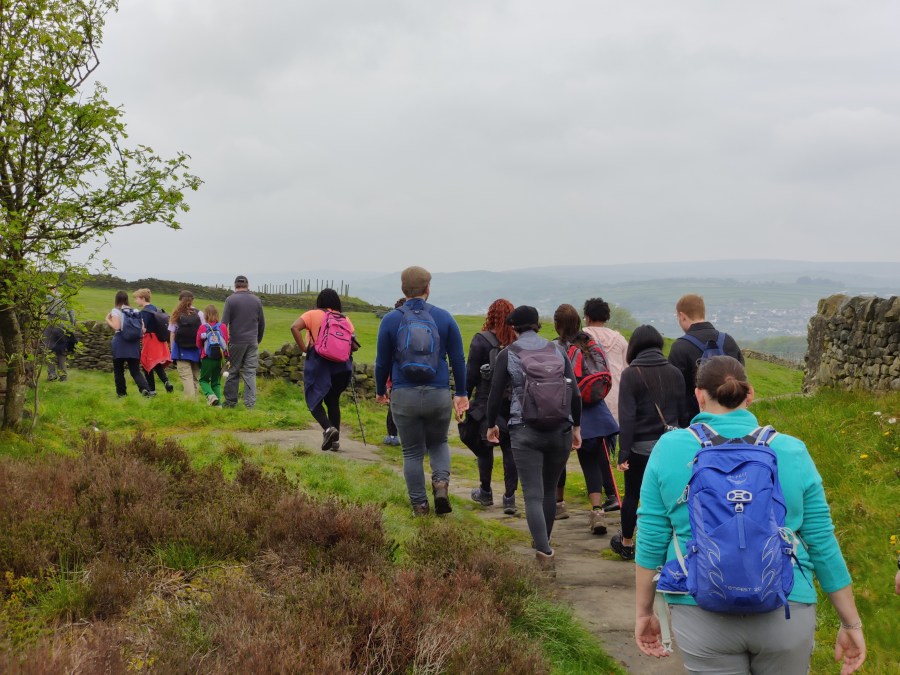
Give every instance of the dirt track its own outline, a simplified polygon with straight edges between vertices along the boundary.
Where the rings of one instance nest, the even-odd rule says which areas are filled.
[[[554,523],[553,541],[557,554],[557,586],[560,596],[570,605],[585,627],[598,637],[609,654],[615,658],[630,672],[638,675],[680,673],[684,671],[677,653],[664,660],[657,660],[640,654],[633,640],[634,612],[634,568],[632,563],[601,558],[600,551],[608,547],[609,536],[618,530],[618,516],[609,516],[609,534],[602,536],[591,535],[588,530],[588,511],[570,508],[571,517]],[[278,431],[234,433],[243,442],[254,445],[273,443],[287,448],[299,445],[317,449],[321,443],[321,432],[317,430],[276,430]],[[332,455],[347,460],[386,463],[377,453],[378,446],[364,446],[361,442],[341,439],[341,452]],[[473,504],[473,511],[485,518],[494,520],[527,533],[520,491],[517,495],[519,516],[505,516],[499,506],[485,509]],[[456,480],[451,477],[451,493],[465,502],[470,502],[469,491],[476,485],[470,481]],[[513,546],[515,552],[532,558],[534,550],[525,546]],[[581,471],[573,454],[568,471]],[[502,467],[498,458],[495,484],[502,478]]]

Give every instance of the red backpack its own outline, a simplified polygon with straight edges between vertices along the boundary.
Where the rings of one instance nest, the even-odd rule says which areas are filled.
[[[611,374],[609,370],[606,357],[601,345],[585,332],[581,331],[567,347],[567,355],[572,364],[583,403],[587,405],[592,405],[600,402],[606,397],[611,387]]]
[[[350,359],[352,351],[352,329],[349,320],[341,313],[325,309],[323,319],[314,343],[314,348],[317,354],[327,360],[337,362],[345,362]]]

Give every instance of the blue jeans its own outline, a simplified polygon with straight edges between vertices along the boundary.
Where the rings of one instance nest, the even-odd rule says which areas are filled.
[[[432,481],[448,481],[450,474],[450,451],[448,443],[448,431],[451,415],[451,396],[448,389],[423,386],[396,388],[392,389],[390,409],[401,440],[403,459],[403,472],[412,506],[428,502],[424,474],[424,456],[428,454],[432,472]]]
[[[255,404],[257,395],[256,386],[256,373],[258,365],[259,353],[258,344],[229,344],[229,360],[231,365],[228,376],[224,386],[225,405],[233,407],[237,402],[239,390],[239,379],[243,380],[244,386],[244,403],[247,408],[252,408]]]
[[[509,428],[512,451],[522,488],[525,504],[526,518],[535,549],[548,554],[552,552],[549,542],[556,510],[556,489],[560,474],[564,471],[571,450],[572,434],[570,427],[561,427],[557,430],[545,431],[530,428],[525,425],[516,425]]]

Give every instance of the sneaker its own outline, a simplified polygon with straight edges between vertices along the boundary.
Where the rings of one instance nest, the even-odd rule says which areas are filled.
[[[427,501],[420,504],[413,505],[413,513],[414,517],[420,517],[427,516],[430,511],[430,507]]]
[[[397,436],[390,436],[391,440],[390,445],[395,446],[399,446],[401,445],[401,441],[399,437]]]
[[[633,545],[627,546],[622,543],[622,533],[619,532],[613,536],[610,541],[610,548],[615,552],[624,560],[629,561],[634,559],[635,553],[635,548]]]
[[[338,452],[340,449],[340,444],[338,441],[334,441],[331,447],[331,451],[334,452]]]
[[[569,514],[564,501],[557,501],[556,504],[555,520],[560,520],[569,518]]]
[[[605,512],[613,512],[618,511],[622,508],[618,500],[615,496],[609,496],[601,506],[601,509]]]
[[[390,435],[386,435],[383,439],[382,444],[388,446],[400,446],[400,440],[398,436]]]
[[[479,486],[471,490],[471,496],[472,500],[486,507],[493,506],[494,500],[492,492],[483,491]]]
[[[338,438],[340,432],[336,427],[330,427],[323,432],[323,442],[321,446],[321,451],[327,451],[331,449],[333,444]]]
[[[166,392],[170,394],[174,392],[174,386],[169,381],[165,381],[164,385]]]
[[[540,551],[536,551],[535,557],[538,568],[544,575],[550,578],[556,578],[555,557],[555,551],[551,551],[550,555]]]
[[[435,510],[436,515],[443,515],[452,512],[452,508],[449,500],[448,489],[449,485],[448,481],[432,481]]]
[[[592,509],[589,515],[589,526],[591,534],[599,535],[603,535],[607,533],[605,514],[602,510],[596,509]]]
[[[219,401],[218,397],[214,394],[210,393],[207,397],[207,402],[209,406],[217,406],[219,405]]]
[[[517,510],[515,498],[515,494],[513,494],[508,497],[504,495],[502,498],[503,509],[503,513],[507,515],[517,515]]]
[[[230,402],[226,400],[226,401],[221,403],[221,407],[226,408],[232,409],[236,407],[236,403],[234,402]]]
[[[156,392],[154,391],[148,390],[144,389],[146,390],[141,390],[141,395],[145,396],[143,397],[151,398],[156,396]]]

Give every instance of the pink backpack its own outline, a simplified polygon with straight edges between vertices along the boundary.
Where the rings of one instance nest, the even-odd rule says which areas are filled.
[[[349,321],[343,314],[330,310],[324,310],[323,320],[314,343],[314,348],[317,354],[327,360],[337,362],[345,362],[350,359],[352,348],[352,329]]]

